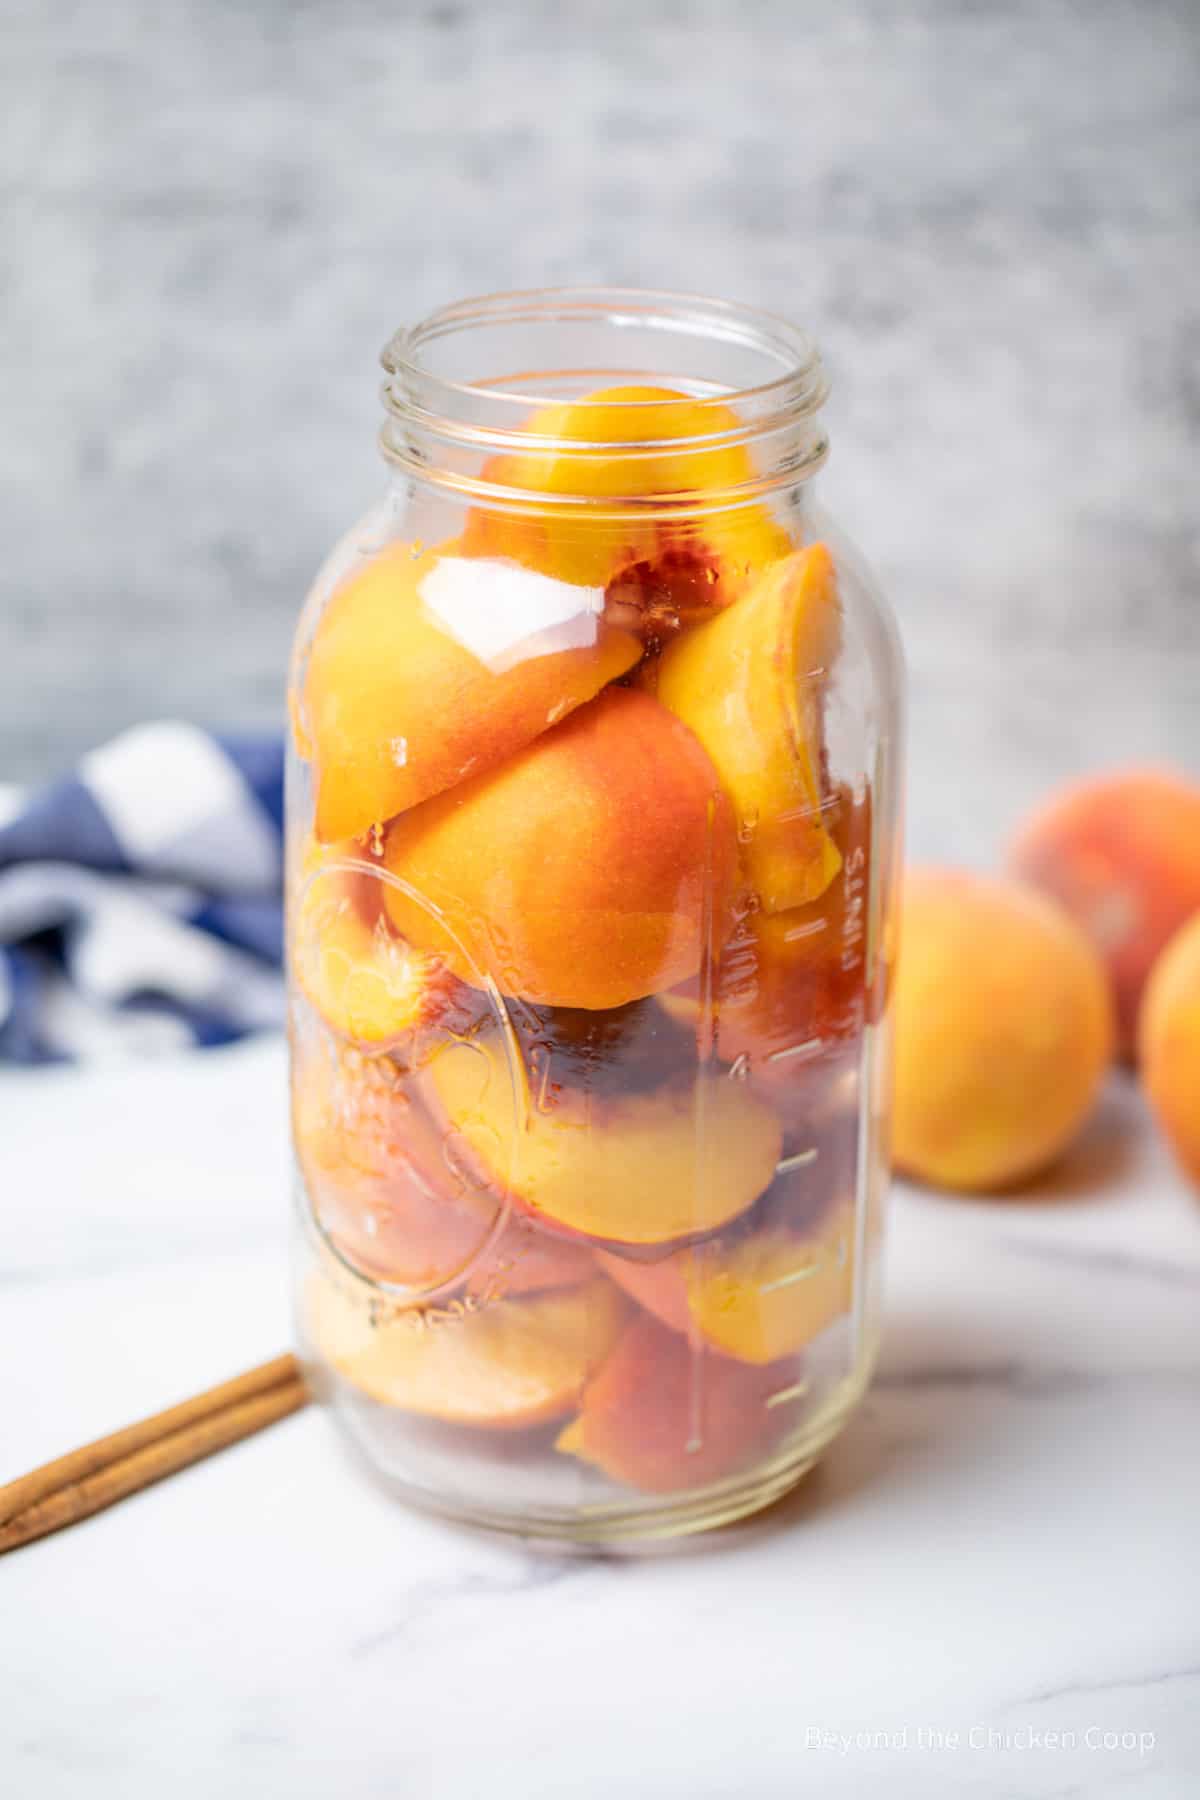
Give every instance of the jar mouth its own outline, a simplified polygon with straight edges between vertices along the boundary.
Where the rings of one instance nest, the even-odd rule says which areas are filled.
[[[565,399],[563,376],[585,378],[591,388],[633,384],[628,377],[640,375],[643,385],[677,386],[692,399],[716,399],[735,406],[785,405],[794,417],[798,406],[813,412],[823,401],[828,390],[819,354],[809,335],[786,319],[764,310],[691,293],[621,287],[564,287],[506,292],[469,299],[440,308],[414,326],[397,330],[382,353],[390,398],[400,403],[442,397],[438,411],[448,418],[480,405],[494,411],[496,423]],[[635,351],[636,343],[652,334],[659,346],[681,345],[681,358],[627,355],[606,365],[551,362],[539,369],[523,357],[518,367],[496,371],[493,360],[504,339],[515,344],[589,338],[593,344],[604,331],[613,345]],[[717,347],[740,366],[732,379],[707,378],[702,367]],[[465,369],[481,361],[487,373],[467,377]],[[628,399],[617,404],[635,409],[654,403]]]
[[[685,460],[743,446],[759,446],[757,488],[792,480],[824,459],[826,440],[812,422],[828,392],[821,359],[809,335],[787,320],[761,309],[687,293],[608,286],[517,291],[469,299],[439,309],[413,327],[399,330],[383,350],[385,422],[381,439],[385,455],[428,480],[454,475],[453,486],[484,489],[491,500],[530,501],[528,491],[503,489],[478,459],[511,452],[566,455],[580,466],[616,456],[635,473],[639,463],[677,452]],[[547,430],[543,409],[564,407],[578,408],[576,424],[597,407],[596,424],[568,440]],[[595,500],[584,480],[578,499]],[[727,495],[727,504],[750,497],[741,491]]]

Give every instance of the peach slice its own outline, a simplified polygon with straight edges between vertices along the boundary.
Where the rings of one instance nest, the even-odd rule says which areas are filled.
[[[533,1007],[510,999],[505,1008],[543,1111],[555,1105],[566,1089],[575,1103],[582,1103],[584,1096],[609,1098],[638,1093],[691,1078],[697,1062],[695,1032],[668,1015],[655,999],[644,999],[607,1012],[576,1008]]]
[[[529,571],[455,555],[456,545],[425,551],[400,543],[378,554],[336,589],[318,622],[307,658],[297,722],[297,745],[311,748],[316,778],[316,831],[322,842],[360,836],[427,798],[501,762],[630,668],[642,653],[640,641],[602,617],[602,594],[585,594]]]
[[[657,663],[648,664],[643,678],[666,706],[692,730],[709,753],[737,814],[746,874],[763,910],[774,914],[811,902],[826,890],[841,866],[841,856],[824,820],[822,783],[823,687],[840,642],[840,607],[833,559],[824,545],[816,544],[793,553],[771,568],[732,606],[667,645]]]
[[[301,887],[291,931],[291,965],[300,988],[330,1029],[348,1042],[375,1049],[395,1047],[411,1039],[422,1028],[437,1023],[462,1030],[481,1014],[484,998],[449,973],[441,956],[415,949],[395,933],[381,905],[379,865],[354,843],[325,849],[315,843],[305,851]]]
[[[578,1415],[559,1435],[555,1447],[595,1465],[611,1478],[647,1492],[670,1493],[707,1485],[729,1474],[780,1439],[794,1421],[801,1391],[795,1362],[756,1368],[690,1349],[685,1339],[644,1315],[627,1327],[615,1349],[585,1386]]]
[[[746,1363],[768,1364],[800,1351],[849,1309],[852,1301],[854,1224],[853,1209],[842,1204],[821,1221],[810,1236],[800,1237],[779,1226],[759,1227],[726,1243],[720,1239],[681,1248],[657,1262],[636,1261],[608,1251],[596,1253],[601,1267],[648,1312],[676,1332],[697,1334],[707,1346]]]
[[[435,1116],[441,1117],[476,1164],[483,1182],[503,1189],[538,1219],[589,1238],[634,1244],[653,1244],[714,1230],[746,1210],[772,1180],[783,1135],[774,1114],[740,1083],[702,1069],[691,1084],[670,1083],[647,1092],[607,1097],[565,1087],[556,1094],[532,1085],[521,1061],[506,1055],[504,1038],[492,1032],[466,1043],[446,1044],[430,1057],[423,1074]]]
[[[475,777],[394,821],[386,834],[385,863],[403,886],[389,886],[385,901],[394,925],[415,945],[444,955],[453,973],[477,982],[482,969],[502,992],[544,1005],[608,1010],[675,984],[697,972],[708,937],[720,942],[728,930],[737,863],[732,815],[707,755],[689,731],[652,697],[616,688],[580,709],[490,774]]]
[[[460,1286],[469,1294],[492,1298],[578,1284],[595,1275],[593,1259],[582,1247],[539,1230],[534,1221],[518,1214],[504,1218],[504,1197],[475,1187],[457,1166],[414,1093],[412,1080],[386,1059],[323,1055],[309,1050],[297,1057],[293,1080],[294,1141],[313,1210],[330,1239],[347,1260],[368,1275],[419,1294]]]
[[[790,550],[788,536],[759,503],[730,504],[729,496],[752,481],[756,472],[737,415],[724,402],[651,386],[618,386],[535,410],[523,428],[530,437],[556,441],[552,445],[498,455],[485,466],[485,479],[529,495],[534,504],[524,512],[497,505],[472,509],[462,540],[467,554],[505,557],[574,585],[610,587],[610,602],[623,617],[627,608],[651,638],[729,603],[757,571]],[[687,496],[687,508],[655,512],[645,501]],[[552,503],[536,507],[537,496],[556,496]],[[614,502],[610,512],[596,505],[605,498]],[[722,499],[705,509],[705,494]]]
[[[492,1429],[526,1429],[569,1414],[590,1374],[605,1360],[617,1341],[626,1315],[625,1302],[609,1282],[597,1277],[586,1285],[477,1307],[382,1311],[378,1304],[352,1291],[341,1276],[327,1268],[313,1271],[304,1296],[303,1318],[313,1345],[346,1379],[379,1403],[448,1423]]]
[[[844,785],[828,812],[840,871],[817,901],[779,913],[753,912],[743,918],[720,953],[708,1008],[702,1009],[696,980],[657,998],[672,1017],[696,1031],[702,1051],[710,1047],[727,1063],[740,1064],[757,1084],[788,1104],[811,1063],[838,1046],[853,1046],[869,1013],[877,1012],[882,995],[867,995],[867,907],[870,872],[871,799],[868,789],[858,801]]]

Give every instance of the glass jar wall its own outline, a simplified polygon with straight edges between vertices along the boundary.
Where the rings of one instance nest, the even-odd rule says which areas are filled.
[[[408,1500],[476,1523],[559,1539],[617,1541],[702,1528],[765,1505],[812,1464],[864,1389],[873,1356],[887,1143],[887,1027],[891,892],[898,847],[899,659],[889,618],[862,564],[813,504],[812,477],[826,455],[821,367],[806,338],[781,321],[734,307],[662,294],[595,291],[503,296],[447,309],[394,340],[385,354],[387,494],[333,552],[304,609],[292,671],[288,870],[298,1322],[310,1376],[379,1473]]]

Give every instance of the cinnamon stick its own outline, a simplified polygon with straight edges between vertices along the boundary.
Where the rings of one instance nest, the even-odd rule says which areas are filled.
[[[89,1444],[35,1470],[0,1489],[0,1554],[81,1520],[300,1409],[310,1398],[295,1358],[287,1354],[150,1417]]]

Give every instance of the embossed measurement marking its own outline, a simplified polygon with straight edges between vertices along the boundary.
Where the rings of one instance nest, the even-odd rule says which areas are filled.
[[[797,1057],[806,1057],[818,1054],[824,1048],[824,1039],[817,1037],[795,1045],[786,1047],[770,1052],[765,1060],[770,1063]]]
[[[807,1262],[767,1283],[758,1285],[757,1292],[761,1295],[765,1295],[802,1282],[818,1274],[820,1266],[820,1258],[814,1257]]]
[[[776,1174],[785,1174],[810,1165],[816,1162],[819,1156],[819,1151],[817,1147],[811,1147],[804,1150],[796,1152],[780,1160],[776,1165]]]
[[[809,1390],[810,1385],[808,1379],[802,1379],[790,1385],[774,1392],[766,1398],[765,1405],[768,1409],[791,1401],[803,1398]]]

